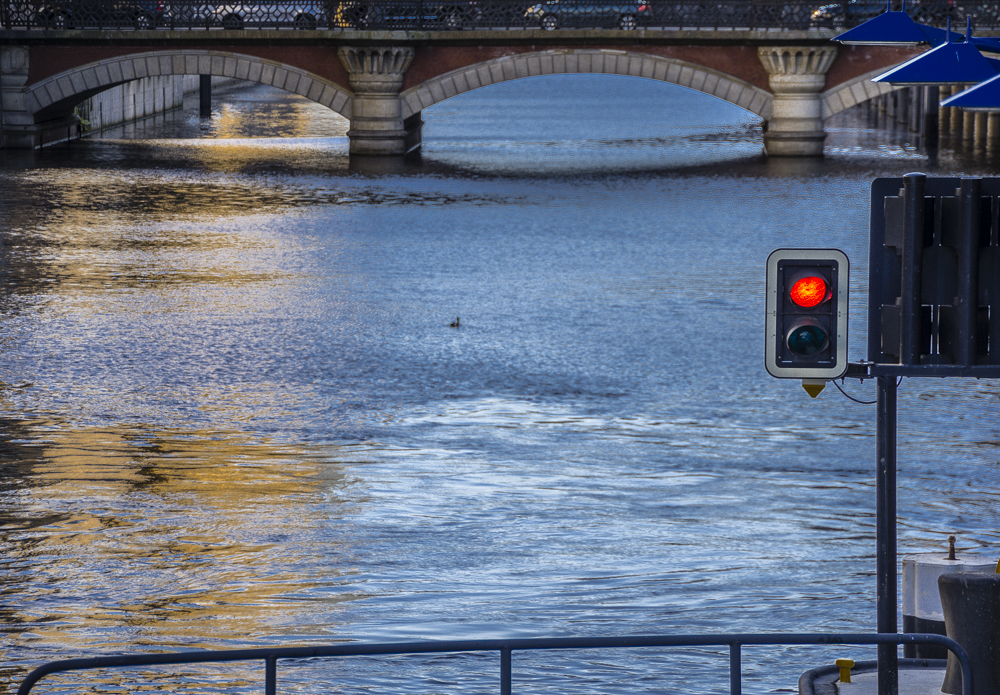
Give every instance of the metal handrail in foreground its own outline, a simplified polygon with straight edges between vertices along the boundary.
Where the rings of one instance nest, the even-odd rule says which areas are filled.
[[[596,649],[661,647],[730,646],[730,695],[742,695],[741,647],[745,645],[805,645],[828,644],[864,645],[877,644],[932,644],[946,647],[958,658],[962,673],[962,695],[973,695],[971,661],[966,651],[956,641],[941,635],[914,633],[880,633],[876,634],[758,634],[668,635],[605,637],[506,639],[371,644],[346,644],[314,647],[256,648],[234,650],[112,656],[51,661],[30,672],[19,687],[18,695],[28,695],[39,680],[52,673],[94,669],[176,664],[261,660],[265,661],[265,695],[276,695],[278,659],[429,653],[498,651],[500,655],[500,695],[511,695],[511,653],[516,650]]]

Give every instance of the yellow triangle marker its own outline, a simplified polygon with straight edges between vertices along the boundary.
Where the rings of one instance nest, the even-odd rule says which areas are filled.
[[[813,398],[815,398],[824,390],[827,380],[817,379],[802,379],[802,386],[807,393]]]

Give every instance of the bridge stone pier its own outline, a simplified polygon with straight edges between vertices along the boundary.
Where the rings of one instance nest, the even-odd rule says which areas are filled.
[[[826,135],[822,118],[823,108],[821,93],[826,83],[826,75],[837,55],[837,48],[831,45],[822,47],[799,46],[759,47],[758,55],[769,76],[769,83],[773,96],[771,118],[764,136],[765,148],[769,155],[784,156],[821,156]]]
[[[351,157],[400,157],[421,147],[423,110],[462,93],[510,80],[573,73],[613,74],[676,84],[726,100],[764,120],[764,146],[768,156],[822,156],[825,121],[845,109],[888,93],[892,87],[870,83],[870,77],[919,53],[916,48],[836,46],[830,43],[833,30],[614,30],[538,29],[425,31],[297,30],[32,30],[0,29],[0,147],[29,148],[75,136],[78,121],[73,109],[84,100],[104,90],[147,76],[210,75],[256,82],[294,93],[339,113],[350,121],[349,150]]]
[[[349,83],[354,93],[349,141],[350,155],[396,156],[405,155],[420,146],[422,122],[418,113],[404,121],[399,93],[403,83],[403,78],[414,57],[414,49],[409,47],[359,47],[347,46],[338,48],[338,54],[349,74]]]
[[[78,133],[79,118],[70,113],[49,121],[43,128],[36,124],[34,115],[29,108],[27,91],[25,86],[29,78],[29,49],[24,46],[0,46],[0,122],[2,122],[2,136],[0,144],[13,148],[29,148],[42,144],[43,133],[47,134],[47,140],[75,137]]]

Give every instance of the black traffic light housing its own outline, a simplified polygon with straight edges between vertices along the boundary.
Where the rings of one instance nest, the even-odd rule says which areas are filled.
[[[771,253],[767,262],[767,293],[765,363],[767,371],[774,377],[815,380],[828,380],[842,377],[848,369],[847,345],[848,327],[848,285],[849,263],[845,253],[835,249],[778,249]]]

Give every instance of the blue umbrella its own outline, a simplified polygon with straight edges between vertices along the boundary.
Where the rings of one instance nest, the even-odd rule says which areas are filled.
[[[959,93],[941,102],[941,107],[955,107],[973,111],[989,111],[1000,110],[1000,75],[997,76]]]
[[[891,11],[891,2],[887,2],[887,11],[831,39],[848,45],[897,45],[910,46],[926,43],[932,46],[938,46],[953,41],[960,41],[962,36],[949,30],[944,30],[916,23],[906,12],[905,6],[899,11]],[[1000,52],[1000,42],[995,39],[971,37],[966,40],[981,48]]]
[[[959,43],[948,41],[872,79],[878,84],[883,82],[894,85],[939,85],[972,84],[993,78],[998,74],[998,62],[985,58],[971,39],[971,19],[967,29],[966,40]],[[949,25],[946,35],[950,40],[952,33]]]
[[[918,24],[904,11],[893,11],[887,8],[887,11],[839,35],[831,40],[850,45],[917,45],[923,43],[934,45],[943,42],[946,37],[937,35],[941,30]]]

